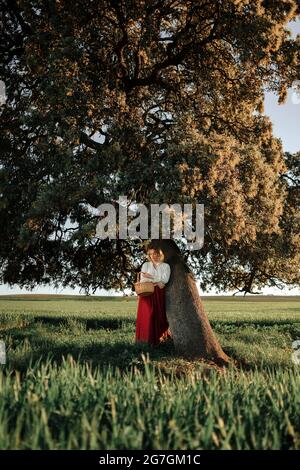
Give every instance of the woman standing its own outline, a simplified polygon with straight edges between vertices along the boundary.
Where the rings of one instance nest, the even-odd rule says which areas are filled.
[[[148,261],[142,265],[140,282],[154,282],[154,293],[145,297],[139,296],[137,315],[136,328],[136,334],[135,338],[136,342],[145,342],[153,346],[157,345],[163,340],[170,336],[169,326],[166,315],[165,300],[165,284],[169,281],[170,275],[170,265],[164,262],[164,257],[163,252],[159,249],[154,249],[150,243],[147,249],[147,255]]]

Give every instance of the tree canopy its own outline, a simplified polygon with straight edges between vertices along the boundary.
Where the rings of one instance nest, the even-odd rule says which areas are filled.
[[[97,218],[92,209],[103,203],[116,202],[120,194],[147,206],[153,203],[203,203],[205,208],[205,226],[204,245],[200,251],[187,251],[182,240],[178,243],[204,290],[213,287],[222,290],[252,292],[263,286],[300,285],[299,153],[284,153],[281,141],[273,136],[271,120],[264,114],[264,92],[273,90],[284,103],[289,88],[299,80],[300,35],[294,40],[286,25],[299,17],[299,3],[294,0],[192,0],[104,0],[100,2],[89,0],[2,0],[1,19],[2,23],[0,77],[6,85],[6,102],[0,107],[0,219],[0,270],[2,282],[30,287],[50,283],[82,287],[86,289],[109,288],[122,289],[132,286],[143,252],[140,240],[101,240],[94,237]]]

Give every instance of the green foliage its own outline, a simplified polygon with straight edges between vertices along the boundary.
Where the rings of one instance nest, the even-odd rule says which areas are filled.
[[[113,241],[96,239],[94,235],[97,217],[91,210],[106,202],[115,203],[120,194],[137,203],[203,203],[205,207],[205,244],[202,250],[189,254],[188,261],[202,281],[202,289],[210,287],[248,292],[262,285],[299,285],[299,184],[290,184],[299,172],[299,154],[284,155],[280,141],[273,137],[271,122],[263,113],[264,90],[274,91],[282,103],[289,87],[299,79],[299,38],[291,39],[287,23],[300,15],[295,0],[264,2],[227,0],[201,1],[185,3],[172,1],[88,2],[84,0],[52,2],[2,0],[0,41],[3,58],[0,65],[0,75],[6,85],[7,101],[0,111],[0,242],[1,281],[28,287],[52,281],[66,285],[79,285],[86,289],[127,287],[132,285],[141,257],[140,241],[128,240]]]

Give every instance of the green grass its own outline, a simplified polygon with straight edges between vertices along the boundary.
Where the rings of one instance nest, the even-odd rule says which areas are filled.
[[[300,297],[202,298],[211,324],[225,352],[246,366],[221,371],[202,361],[187,361],[177,355],[170,340],[156,348],[134,344],[137,299],[71,296],[1,296],[0,301],[0,338],[6,342],[8,364],[0,366],[0,449],[271,449],[300,449],[300,366],[291,362],[292,341],[300,338]]]

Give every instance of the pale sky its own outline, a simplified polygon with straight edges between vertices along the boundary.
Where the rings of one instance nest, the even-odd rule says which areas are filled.
[[[269,116],[273,124],[273,131],[274,135],[282,140],[284,150],[292,153],[300,150],[300,97],[293,89],[289,90],[287,101],[283,105],[278,105],[276,96],[267,92],[265,99],[265,114]],[[79,294],[79,288],[73,290],[70,288],[57,290],[53,288],[45,287],[38,287],[32,291],[21,289],[17,286],[10,288],[6,285],[0,285],[0,295],[7,294],[43,293],[60,294]],[[300,288],[282,291],[278,289],[270,288],[261,289],[264,294],[285,295],[300,295]],[[290,23],[290,28],[294,36],[300,33],[300,21]],[[111,290],[109,291],[97,290],[94,295],[123,295]],[[214,289],[204,294],[199,290],[200,295],[211,295],[216,293]],[[232,295],[232,293],[224,293],[218,295]]]

